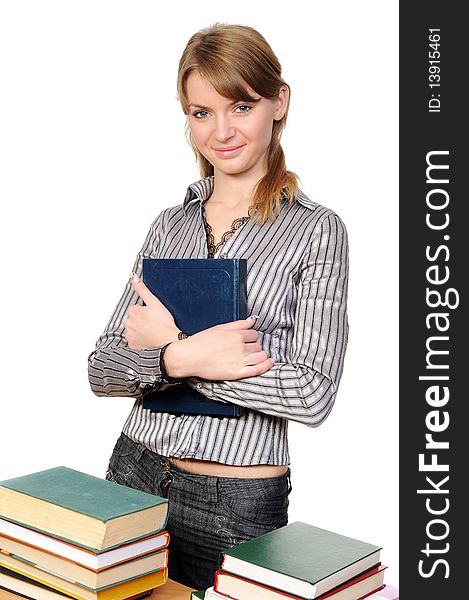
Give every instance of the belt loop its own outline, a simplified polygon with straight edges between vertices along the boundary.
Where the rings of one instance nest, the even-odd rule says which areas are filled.
[[[206,487],[207,501],[214,503],[218,503],[218,491],[219,477],[207,476]]]
[[[144,445],[140,444],[136,444],[135,447],[135,458],[137,462],[139,462],[142,456],[146,449],[146,448]]]

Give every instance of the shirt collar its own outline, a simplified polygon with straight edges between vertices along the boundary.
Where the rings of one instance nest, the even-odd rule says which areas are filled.
[[[195,182],[189,185],[183,204],[183,209],[186,214],[188,205],[198,202],[202,202],[208,199],[211,194],[213,190],[214,184],[214,176],[210,176]]]
[[[186,215],[188,205],[198,202],[204,202],[212,193],[214,185],[214,176],[212,175],[197,181],[189,185],[183,204],[183,210]],[[318,205],[312,201],[300,190],[297,197],[299,203],[307,208],[313,209]],[[285,202],[285,196],[280,198]]]

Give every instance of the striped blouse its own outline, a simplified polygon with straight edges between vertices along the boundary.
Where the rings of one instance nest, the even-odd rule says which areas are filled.
[[[219,258],[246,258],[247,264],[248,313],[260,315],[254,327],[259,333],[258,343],[276,362],[265,374],[233,381],[209,381],[191,377],[189,384],[208,397],[237,404],[248,409],[242,417],[228,418],[160,413],[143,409],[141,398],[146,392],[155,390],[163,383],[159,361],[161,346],[142,350],[129,350],[125,337],[123,324],[128,308],[140,300],[128,283],[105,329],[88,359],[90,386],[97,396],[128,396],[137,398],[122,430],[127,436],[161,455],[216,461],[231,465],[286,464],[290,462],[287,437],[288,419],[314,427],[320,425],[332,410],[342,373],[348,334],[347,312],[348,246],[345,225],[334,212],[310,200],[301,192],[291,205],[282,196],[280,210],[274,222],[269,221],[261,225],[248,218],[223,245],[215,256]],[[140,275],[143,258],[207,258],[208,249],[202,206],[213,190],[213,176],[190,185],[183,204],[164,209],[154,221],[132,270]]]

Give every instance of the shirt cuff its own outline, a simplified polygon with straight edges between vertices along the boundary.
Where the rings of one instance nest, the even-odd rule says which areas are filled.
[[[196,377],[190,377],[185,380],[189,385],[210,399],[219,399],[215,397],[215,394],[213,390],[213,386],[214,386],[213,382],[206,380],[200,379]]]

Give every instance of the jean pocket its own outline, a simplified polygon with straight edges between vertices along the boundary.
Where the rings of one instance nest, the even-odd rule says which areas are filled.
[[[109,462],[105,478],[111,481],[150,493],[154,493],[154,487],[155,475],[149,467],[142,459],[142,449],[137,445],[130,441],[119,438]]]
[[[274,528],[286,525],[288,520],[289,488],[287,480],[283,475],[278,481],[258,479],[254,480],[240,479],[238,484],[223,487],[219,497],[220,504],[230,517],[238,522],[254,526]]]
[[[113,449],[112,456],[115,457],[124,457],[136,454],[137,445],[129,438],[123,434],[121,434],[116,443]]]

